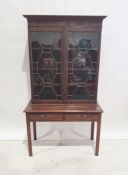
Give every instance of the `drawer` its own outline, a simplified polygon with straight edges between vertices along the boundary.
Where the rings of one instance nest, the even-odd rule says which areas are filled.
[[[70,121],[97,121],[97,114],[66,114],[65,116],[65,120]]]
[[[33,121],[59,121],[63,120],[63,116],[60,114],[29,114],[29,119]]]

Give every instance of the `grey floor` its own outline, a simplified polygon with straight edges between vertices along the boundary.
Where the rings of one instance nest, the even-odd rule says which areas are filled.
[[[35,141],[33,144],[33,157],[28,157],[27,142],[25,141],[0,141],[0,175],[128,175],[128,140],[101,140],[100,149],[100,156],[94,156],[94,144],[92,141],[78,140],[62,140],[61,142],[53,141]]]

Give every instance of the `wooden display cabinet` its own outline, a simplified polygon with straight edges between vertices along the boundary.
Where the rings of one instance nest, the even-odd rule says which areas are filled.
[[[25,109],[26,114],[27,128],[28,139],[29,155],[32,156],[32,146],[30,125],[31,121],[33,123],[34,139],[37,139],[36,132],[36,122],[56,121],[60,122],[68,122],[72,121],[77,122],[87,122],[91,122],[91,139],[94,140],[94,123],[97,122],[96,145],[95,155],[98,155],[99,150],[100,130],[102,109],[97,102],[98,77],[99,71],[100,50],[101,40],[101,34],[102,22],[105,16],[58,16],[36,15],[24,15],[28,22],[28,31],[30,66],[31,88],[31,99],[29,103]]]

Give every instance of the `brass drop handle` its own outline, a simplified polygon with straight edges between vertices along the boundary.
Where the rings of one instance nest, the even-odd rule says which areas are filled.
[[[42,117],[40,118],[47,119],[49,118],[47,114],[43,115],[40,116]]]
[[[86,114],[83,115],[79,117],[81,118],[78,119],[83,120],[88,116]]]

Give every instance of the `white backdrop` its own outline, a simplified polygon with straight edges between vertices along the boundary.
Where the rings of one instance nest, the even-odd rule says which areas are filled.
[[[29,70],[28,57],[27,34],[27,24],[26,19],[22,17],[22,14],[57,15],[109,15],[103,22],[101,56],[100,68],[98,100],[104,111],[102,123],[102,128],[101,137],[103,138],[128,139],[128,1],[126,0],[53,0],[0,0],[0,140],[21,140],[26,138],[25,115],[23,111],[30,98]],[[38,135],[44,139],[82,139],[89,136],[89,124],[79,123],[40,123],[38,126]]]

